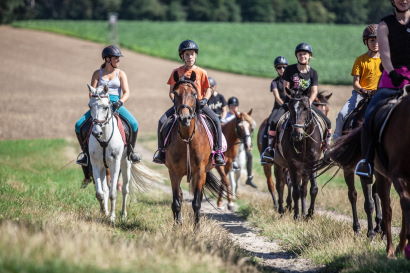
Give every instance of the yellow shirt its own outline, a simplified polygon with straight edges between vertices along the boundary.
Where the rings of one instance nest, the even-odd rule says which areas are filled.
[[[379,80],[382,74],[380,70],[381,58],[378,57],[376,58],[369,57],[367,53],[366,53],[356,58],[355,62],[352,69],[351,75],[360,77],[359,81],[360,85],[363,89],[370,90],[376,90],[378,85]]]

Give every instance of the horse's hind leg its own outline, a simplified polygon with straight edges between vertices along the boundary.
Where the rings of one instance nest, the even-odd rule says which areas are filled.
[[[376,172],[375,173],[375,178],[376,180],[372,188],[372,194],[375,205],[375,209],[376,213],[375,220],[376,225],[374,229],[374,232],[377,233],[381,233],[382,231],[381,224],[382,220],[381,207],[381,202],[379,196],[377,192],[377,188],[378,182],[376,181],[380,178],[377,178],[381,175]]]
[[[318,188],[314,172],[309,174],[310,178],[311,185],[310,190],[310,206],[309,208],[307,217],[312,217],[314,213],[315,207],[315,202],[318,192]]]
[[[173,196],[172,209],[175,223],[180,224],[182,224],[181,208],[183,199],[183,196],[182,191],[180,187],[180,183],[183,176],[179,176],[175,175],[169,170],[170,179],[171,179],[172,188]]]
[[[385,232],[386,236],[387,243],[386,248],[387,256],[390,258],[394,257],[394,253],[392,240],[391,227],[392,210],[390,204],[390,193],[391,183],[386,178],[382,177],[378,181],[377,189],[381,201],[382,209],[382,223],[383,231]]]
[[[396,254],[401,253],[405,250],[406,259],[410,259],[410,197],[409,193],[410,193],[409,181],[401,177],[393,177],[393,183],[396,190],[399,195],[400,199],[400,203],[402,212],[402,225],[400,235],[400,240],[396,250]]]
[[[122,190],[122,197],[123,195],[122,204],[121,217],[124,221],[127,217],[127,200],[129,192],[129,185],[131,177],[131,164],[128,160],[124,159],[123,159],[121,167],[121,171],[123,179]]]
[[[354,174],[353,169],[349,168],[345,168],[343,169],[345,181],[347,185],[348,189],[348,197],[351,204],[352,211],[353,217],[353,230],[355,234],[359,234],[360,230],[360,224],[358,219],[356,202],[357,204],[357,192],[355,188],[354,179]]]
[[[264,165],[263,168],[267,183],[268,188],[272,198],[274,210],[278,210],[278,202],[275,196],[275,184],[272,177],[272,166],[270,165]],[[274,170],[276,177],[276,167]]]
[[[367,236],[368,238],[373,239],[375,235],[375,233],[373,227],[373,219],[374,203],[372,195],[372,178],[363,178],[363,177],[359,180],[361,180],[362,187],[365,199],[364,206],[365,211],[367,216],[368,227]]]
[[[232,198],[232,194],[230,184],[228,181],[225,170],[225,168],[224,166],[220,166],[216,168],[221,178],[221,180],[223,184],[221,187],[219,194],[218,201],[218,207],[220,207],[222,203],[222,199],[224,191],[224,186],[225,188],[228,201],[228,209],[232,211],[234,206],[233,205]]]
[[[284,214],[285,210],[283,206],[284,200],[284,188],[285,182],[284,177],[283,170],[280,166],[276,165],[274,165],[274,171],[276,182],[276,190],[278,194],[278,200],[276,203],[276,199],[273,191],[271,193],[274,205],[274,208],[277,209],[279,214]],[[269,168],[269,170],[265,171],[265,176],[267,176],[268,172],[266,171],[270,171],[270,166],[265,165],[264,168]],[[271,182],[273,184],[273,181],[269,182],[268,183],[268,187]],[[269,177],[270,181],[271,180],[273,178]],[[272,185],[271,185],[272,188],[274,186]]]

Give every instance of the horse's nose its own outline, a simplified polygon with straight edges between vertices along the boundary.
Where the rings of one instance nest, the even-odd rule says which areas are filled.
[[[183,126],[189,126],[190,124],[191,118],[188,116],[181,116],[181,122]]]

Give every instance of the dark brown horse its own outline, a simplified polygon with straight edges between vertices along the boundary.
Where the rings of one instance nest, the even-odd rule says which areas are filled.
[[[375,169],[377,170],[376,177],[376,186],[381,200],[382,210],[382,226],[387,238],[387,244],[386,251],[388,257],[394,257],[395,253],[393,247],[391,229],[392,210],[390,204],[390,191],[392,182],[399,196],[402,212],[402,225],[400,235],[400,241],[396,249],[396,254],[403,253],[404,248],[406,251],[406,257],[410,259],[410,170],[409,166],[410,162],[410,119],[408,118],[410,114],[410,96],[405,96],[392,113],[389,121],[386,126],[382,137],[378,143],[376,149]],[[339,159],[344,160],[360,156],[360,150],[354,149],[350,149],[360,140],[361,134],[361,127],[358,127],[341,140],[337,147],[338,155]],[[406,92],[410,92],[410,86],[405,87]]]
[[[230,184],[227,177],[227,173],[232,169],[232,164],[238,154],[239,148],[240,143],[246,143],[247,147],[251,148],[251,135],[253,131],[255,126],[255,121],[251,118],[252,109],[247,113],[235,113],[235,118],[228,122],[222,125],[222,131],[226,139],[227,143],[227,151],[224,153],[226,164],[225,166],[220,166],[216,167],[217,170],[221,178],[225,185]],[[232,195],[230,190],[228,190],[228,209],[231,210],[233,209],[233,204],[230,200]],[[218,208],[222,206],[222,198],[224,193],[221,188],[217,204],[218,204]]]
[[[216,195],[219,194],[219,189],[221,188],[220,181],[210,173],[212,167],[212,160],[211,155],[212,149],[208,140],[206,130],[199,118],[197,106],[197,91],[194,84],[196,75],[193,71],[190,79],[179,79],[177,74],[173,74],[176,82],[173,92],[175,96],[174,102],[176,110],[177,120],[177,124],[170,133],[170,139],[166,153],[166,160],[165,164],[168,169],[172,186],[173,198],[172,208],[174,216],[174,220],[178,223],[182,222],[181,211],[181,207],[183,199],[182,192],[180,186],[181,180],[186,174],[191,189],[194,196],[192,203],[195,217],[195,223],[199,224],[200,209],[203,196],[204,185]],[[226,186],[229,192],[229,185]]]
[[[284,186],[287,185],[288,187],[288,194],[286,200],[286,209],[291,211],[292,205],[292,193],[291,182],[287,168],[283,167],[275,162],[273,164],[274,168],[274,172],[276,183],[276,189],[278,192],[278,200],[276,199],[275,194],[275,184],[272,178],[272,165],[263,165],[263,168],[267,183],[268,188],[272,198],[274,209],[280,213],[284,213],[285,209],[283,206],[284,190]],[[317,108],[321,111],[326,115],[328,114],[329,110],[328,102],[333,93],[327,94],[326,95],[327,91],[321,91],[318,95],[314,102]],[[258,149],[261,154],[263,148],[262,141],[262,136],[266,130],[267,123],[267,119],[265,119],[259,128],[257,137],[258,143]]]

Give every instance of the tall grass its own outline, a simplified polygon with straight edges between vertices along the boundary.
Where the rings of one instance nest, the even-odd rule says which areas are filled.
[[[194,231],[192,210],[189,205],[184,205],[183,210],[185,221],[183,225],[174,227],[170,205],[170,196],[161,192],[154,191],[134,196],[129,206],[129,218],[125,221],[118,220],[113,227],[100,214],[92,185],[84,190],[80,190],[81,173],[80,169],[71,165],[62,168],[69,160],[66,156],[70,144],[63,140],[32,140],[28,141],[0,141],[0,272],[179,272],[257,272],[254,266],[250,265],[226,234],[214,221],[203,219],[200,231]]]
[[[301,42],[308,42],[313,46],[314,54],[312,66],[318,70],[320,83],[339,84],[351,84],[350,72],[355,58],[367,51],[361,40],[363,26],[343,25],[305,24],[229,23],[171,22],[120,21],[118,27],[121,46],[146,54],[179,61],[177,50],[179,43],[186,39],[192,39],[199,43],[200,51],[199,64],[205,67],[242,74],[266,77],[273,77],[272,62],[276,56],[283,55],[292,63],[296,62],[294,55],[294,47]],[[39,21],[23,21],[12,23],[15,26],[43,30],[64,34],[102,43],[108,44],[107,22],[97,21]]]

